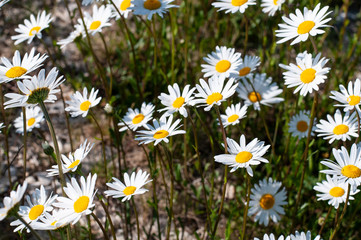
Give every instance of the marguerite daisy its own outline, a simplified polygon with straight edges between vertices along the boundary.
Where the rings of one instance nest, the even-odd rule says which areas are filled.
[[[22,200],[24,194],[27,187],[27,183],[28,182],[24,181],[23,185],[18,184],[16,191],[14,190],[10,192],[10,196],[8,197],[9,196],[4,197],[3,202],[3,206],[4,207],[0,208],[0,221],[7,217],[8,213],[12,211],[17,204]]]
[[[286,1],[284,0],[262,0],[262,5],[261,3],[262,10],[264,13],[268,13],[269,16],[274,16],[274,13],[275,15],[276,11],[281,10],[281,5]]]
[[[136,108],[136,109],[127,108],[129,109],[124,117],[122,122],[118,123],[119,128],[120,127],[119,131],[124,131],[128,129],[128,128],[133,131],[135,131],[139,128],[142,127],[147,128],[147,122],[151,120],[152,119],[152,115],[154,111],[155,106],[152,104],[143,102],[141,107],[140,110]]]
[[[84,14],[84,18],[85,24],[89,33],[93,35],[99,32],[101,32],[103,27],[111,26],[111,22],[110,24],[109,21],[112,16],[112,12],[110,7],[109,6],[101,5],[98,9],[97,5],[93,5],[93,10],[92,17],[89,13],[85,12]]]
[[[292,234],[285,239],[288,240],[312,240],[311,236],[311,232],[309,231],[308,230],[306,234],[303,232],[299,233],[297,230],[295,233],[295,235]],[[320,236],[318,236],[320,235],[316,236],[317,237],[313,239],[315,240],[320,240]]]
[[[144,185],[152,181],[153,180],[147,180],[149,176],[146,171],[139,170],[137,173],[133,172],[130,177],[127,173],[124,173],[124,184],[119,180],[117,178],[113,177],[114,182],[110,183],[106,183],[107,186],[114,190],[108,190],[103,193],[105,193],[107,197],[120,198],[122,198],[122,202],[127,201],[125,200],[130,200],[133,195],[143,194],[144,193],[148,191],[148,190],[143,188]]]
[[[230,12],[233,13],[239,12],[243,14],[248,7],[248,6],[252,5],[256,5],[256,1],[254,0],[220,0],[219,2],[215,2],[211,4],[216,8],[221,8],[217,11],[223,11],[224,9],[226,14]]]
[[[276,240],[275,236],[274,235],[272,232],[271,234],[267,235],[269,234],[264,234],[263,239],[264,240]],[[284,236],[282,234],[277,240],[284,240]],[[261,240],[258,238],[254,238],[254,240]]]
[[[66,222],[58,216],[62,216],[63,214],[62,212],[57,210],[53,209],[52,213],[44,212],[44,214],[43,215],[39,217],[38,221],[32,223],[31,225],[34,230],[56,230],[61,228],[67,225],[70,222]]]
[[[230,76],[238,80],[238,79],[243,78],[247,76],[257,68],[260,64],[260,60],[258,56],[252,56],[246,55],[244,59],[243,60],[242,64],[239,65],[236,70],[237,70],[237,74],[232,73]]]
[[[83,94],[77,91],[71,96],[71,100],[66,102],[69,106],[65,107],[65,111],[69,111],[72,117],[76,117],[80,115],[82,115],[82,117],[86,117],[90,108],[94,107],[99,104],[102,98],[100,97],[96,98],[99,90],[94,91],[96,89],[92,88],[88,98],[88,91],[86,87],[84,87],[83,92]]]
[[[34,128],[40,128],[40,123],[44,120],[44,116],[42,111],[41,111],[40,107],[36,106],[34,107],[27,107],[25,108],[26,114],[26,130],[27,132],[31,132]],[[23,116],[23,112],[20,112],[20,116],[14,120],[14,127],[16,128],[16,132],[21,133],[23,136],[24,134]]]
[[[339,107],[344,107],[344,111],[350,111],[354,109],[356,109],[359,113],[361,112],[360,108],[361,100],[361,83],[360,79],[356,79],[354,83],[349,81],[348,88],[347,90],[343,85],[339,85],[340,91],[342,92],[332,91],[331,92],[332,96],[329,97],[339,102],[341,103],[334,106]]]
[[[167,12],[169,8],[177,8],[180,6],[171,4],[174,0],[134,0],[131,2],[135,5],[133,7],[128,8],[133,11],[134,15],[147,15],[147,20],[151,20],[153,15],[156,14],[163,18],[163,14]]]
[[[247,216],[251,216],[255,215],[255,220],[266,226],[268,225],[270,219],[274,222],[278,222],[280,219],[280,214],[284,214],[285,212],[282,206],[287,204],[286,197],[286,191],[283,187],[280,191],[282,185],[281,182],[274,181],[271,177],[269,180],[264,179],[259,181],[259,185],[255,184],[254,188],[251,189],[250,204],[249,202],[250,208]]]
[[[309,127],[310,119],[310,111],[306,111],[305,110],[301,111],[292,117],[289,123],[289,133],[293,134],[291,135],[300,139],[304,138],[308,136]],[[314,124],[311,130],[311,136],[314,136],[315,124],[316,124],[314,120]]]
[[[112,16],[116,18],[117,21],[121,16],[120,17],[119,13],[125,18],[127,18],[130,12],[132,12],[132,11],[131,7],[135,6],[131,3],[131,0],[113,0],[114,5],[113,4],[109,4],[110,9],[111,7],[112,12]],[[117,8],[118,9],[115,9],[114,4]]]
[[[61,49],[68,45],[70,43],[74,42],[74,41],[77,37],[84,36],[85,36],[85,33],[84,26],[81,22],[79,25],[79,23],[74,26],[74,31],[72,31],[69,35],[69,36],[64,39],[59,40],[57,43],[57,45],[59,45]],[[80,18],[78,21],[79,22]]]
[[[225,111],[226,113],[224,116],[222,113],[221,117],[224,128],[230,125],[235,125],[239,123],[241,121],[239,120],[243,118],[246,116],[247,108],[245,105],[241,107],[241,103],[239,103],[235,105],[233,104],[227,107]]]

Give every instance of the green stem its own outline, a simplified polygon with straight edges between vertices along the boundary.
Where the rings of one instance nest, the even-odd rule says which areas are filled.
[[[6,158],[7,162],[7,170],[8,174],[9,188],[12,189],[12,184],[10,167],[11,163],[10,162],[9,154],[9,150],[8,131],[8,126],[7,119],[4,107],[4,96],[3,91],[2,84],[0,84],[0,93],[1,107],[1,111],[3,119],[4,124],[4,128],[3,130],[4,134],[5,150],[4,148],[5,153],[4,154]]]
[[[107,44],[106,43],[104,36],[100,31],[99,33],[101,37],[101,39],[103,43],[106,55],[106,61],[107,59],[108,66],[110,70],[110,78],[109,89],[109,93],[108,93],[110,97],[112,94],[112,88],[114,76],[111,63],[110,60],[110,55]]]
[[[118,239],[116,237],[114,226],[110,215],[108,210],[103,201],[100,197],[101,196],[97,194],[97,196],[105,212],[108,219],[109,223],[113,238],[114,240]]]
[[[19,219],[26,227],[27,228],[29,229],[38,240],[42,240],[42,238],[40,236],[28,223],[16,212],[15,215],[15,217]]]
[[[103,226],[98,217],[92,212],[91,214],[94,219],[97,223],[101,229],[103,233],[104,237],[104,239],[109,240],[109,238],[106,232],[106,231]]]
[[[246,231],[246,226],[248,210],[249,206],[251,190],[250,176],[247,174],[246,173],[247,177],[247,193],[246,200],[247,198],[246,206],[243,217],[242,235],[242,238],[240,239],[244,240],[245,239]]]
[[[328,212],[326,216],[319,232],[318,233],[318,234],[320,237],[323,230],[327,220],[330,214],[333,207],[334,206],[330,206]]]
[[[132,200],[132,203],[136,219],[137,229],[137,239],[140,240],[140,232],[139,223],[138,214],[135,202],[134,203],[134,198],[130,199]]]
[[[22,107],[23,119],[23,129],[24,133],[23,138],[23,162],[24,168],[23,177],[24,181],[26,177],[26,172],[27,160],[26,162],[27,154],[27,124],[26,115],[26,111],[25,107]]]

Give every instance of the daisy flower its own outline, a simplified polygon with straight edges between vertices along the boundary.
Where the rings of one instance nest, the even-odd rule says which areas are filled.
[[[171,4],[174,0],[134,0],[131,2],[135,5],[133,7],[129,7],[129,10],[133,10],[135,15],[147,15],[147,19],[151,21],[153,14],[157,14],[162,18],[163,18],[163,14],[167,12],[169,8],[177,8],[180,6]]]
[[[127,201],[125,200],[130,200],[133,195],[143,194],[144,193],[148,191],[148,190],[143,188],[144,185],[152,181],[153,180],[147,180],[149,176],[146,171],[139,170],[137,173],[133,172],[130,177],[127,173],[124,173],[124,184],[119,180],[117,178],[113,177],[114,182],[110,183],[106,183],[107,186],[114,190],[108,190],[103,193],[105,193],[107,197],[120,198],[122,198],[122,202]]]
[[[119,13],[125,18],[127,18],[130,12],[132,12],[132,11],[131,7],[135,6],[131,3],[131,0],[113,0],[114,5],[112,4],[109,4],[110,9],[111,7],[112,13],[112,17],[115,17],[116,20],[120,19],[121,15],[120,17]],[[114,6],[117,6],[117,10]]]
[[[72,221],[73,226],[83,215],[88,215],[92,213],[91,207],[92,208],[94,207],[93,200],[97,190],[94,190],[97,177],[97,174],[91,175],[90,172],[86,180],[83,176],[80,179],[81,187],[78,183],[75,178],[71,178],[71,182],[72,183],[68,182],[66,187],[64,187],[64,191],[68,197],[58,197],[57,200],[58,202],[54,203],[53,205],[61,209],[59,213],[59,218],[63,219],[63,221],[68,222]]]
[[[182,93],[181,92],[179,87],[177,83],[176,82],[173,86],[169,85],[168,87],[169,95],[164,93],[160,93],[162,94],[158,97],[160,99],[162,104],[166,106],[165,108],[158,110],[159,112],[164,111],[165,111],[166,116],[173,114],[175,112],[179,112],[182,116],[186,117],[188,116],[187,111],[185,107],[188,105],[192,105],[192,100],[195,98],[192,96],[195,89],[194,87],[190,89],[190,85],[186,85]]]
[[[60,47],[62,49],[70,43],[74,42],[74,41],[77,37],[84,36],[85,36],[85,33],[84,26],[81,22],[79,25],[79,23],[74,26],[75,30],[71,32],[67,38],[59,40],[57,43]],[[78,21],[82,22],[81,21],[79,18]]]
[[[320,200],[324,200],[328,201],[328,204],[334,206],[337,210],[341,203],[345,203],[346,201],[347,194],[348,188],[348,184],[341,180],[338,179],[340,178],[336,175],[335,174],[332,178],[330,175],[326,175],[327,180],[322,181],[322,183],[317,183],[317,184],[313,189],[321,193],[317,193],[318,201]],[[359,190],[355,188],[355,191],[350,191],[350,193],[349,200],[353,200],[355,199],[351,196],[359,192]],[[350,204],[350,202],[347,203]]]
[[[266,74],[262,74],[257,74],[254,76],[250,75],[247,77],[249,80],[248,82],[247,79],[243,78],[240,83],[237,89],[238,95],[240,98],[244,100],[245,105],[249,106],[253,105],[253,109],[260,110],[260,106],[259,103],[266,106],[271,106],[271,104],[276,104],[280,102],[284,101],[284,99],[276,96],[282,93],[284,91],[278,87],[276,83],[272,83],[272,77],[267,78]],[[252,83],[250,85],[249,81]]]
[[[241,53],[236,53],[234,48],[228,48],[224,46],[217,46],[215,51],[203,58],[203,60],[207,62],[207,64],[202,64],[202,72],[205,73],[204,77],[218,77],[222,79],[230,77],[230,74],[239,74],[238,68],[242,62]]]
[[[216,162],[222,163],[228,165],[232,168],[230,172],[233,172],[239,168],[246,168],[247,172],[250,176],[253,176],[253,172],[251,166],[252,165],[258,165],[262,162],[264,163],[268,163],[268,160],[262,157],[267,151],[270,145],[265,146],[263,141],[260,141],[256,138],[246,145],[246,140],[244,135],[241,135],[240,140],[240,144],[233,140],[234,139],[227,138],[227,144],[228,154],[221,154],[214,157]]]
[[[270,219],[274,222],[278,222],[280,219],[280,214],[285,214],[283,206],[287,204],[286,197],[286,190],[283,188],[280,190],[282,183],[273,180],[270,177],[269,180],[264,179],[259,181],[259,185],[255,184],[254,188],[251,189],[250,204],[249,202],[250,208],[247,216],[255,215],[255,221],[259,221],[262,225],[268,226],[269,220]]]
[[[12,40],[16,40],[14,44],[16,45],[24,41],[27,41],[27,45],[31,43],[35,36],[39,38],[40,40],[42,37],[42,30],[43,30],[49,27],[49,23],[54,19],[52,17],[51,19],[51,14],[46,14],[46,10],[38,13],[36,19],[34,15],[30,15],[30,22],[27,18],[24,22],[25,25],[21,24],[19,24],[18,28],[15,29],[15,33],[16,32],[20,34],[11,37]]]
[[[310,122],[310,111],[306,111],[304,110],[302,111],[301,111],[297,114],[293,116],[292,117],[289,123],[289,133],[293,134],[291,135],[300,139],[307,137],[308,135],[309,126],[308,126]],[[314,124],[311,131],[311,136],[314,136],[315,127],[316,121],[314,121]]]
[[[205,111],[209,111],[214,105],[219,105],[228,98],[232,96],[235,92],[238,84],[234,84],[234,78],[229,79],[225,86],[224,85],[225,79],[223,78],[213,77],[208,80],[208,84],[204,79],[200,79],[200,86],[198,83],[196,86],[198,93],[194,96],[199,98],[192,101],[194,105],[199,104],[199,106],[205,106]]]
[[[344,107],[345,112],[354,110],[355,108],[359,113],[361,112],[360,108],[361,100],[361,86],[360,79],[356,79],[354,83],[349,81],[348,88],[347,90],[343,85],[339,85],[340,91],[342,92],[332,91],[331,92],[332,96],[329,97],[339,102],[341,103],[334,106],[339,107]]]
[[[17,187],[16,191],[14,190],[10,192],[10,196],[8,197],[9,196],[4,197],[3,202],[3,206],[4,207],[0,208],[0,221],[7,217],[8,213],[12,211],[15,206],[22,200],[24,194],[27,187],[27,183],[25,180],[22,186],[19,184]]]
[[[58,217],[63,215],[63,213],[62,212],[54,209],[51,214],[47,212],[44,212],[42,216],[39,217],[38,221],[32,223],[31,225],[34,230],[57,230],[67,225],[70,222],[64,222],[63,219],[62,219]]]
[[[262,5],[261,3],[262,10],[264,13],[268,13],[269,16],[274,16],[275,12],[281,10],[281,5],[286,1],[284,0],[262,0]]]
[[[36,222],[39,218],[41,216],[46,212],[52,211],[53,209],[52,205],[58,195],[52,196],[52,192],[48,197],[45,190],[44,185],[41,185],[40,189],[35,189],[31,197],[28,194],[25,198],[28,205],[22,206],[21,205],[18,213],[23,219],[25,221],[29,224]],[[14,230],[14,232],[21,231],[25,228],[29,233],[30,231],[19,219],[10,223],[11,226],[18,226]]]
[[[275,236],[274,235],[272,232],[271,234],[267,235],[269,234],[264,234],[263,239],[264,240],[276,240]],[[282,234],[277,240],[284,240],[284,236]],[[261,240],[258,238],[254,238],[254,240]]]
[[[278,65],[283,68],[289,71],[283,73],[286,84],[288,88],[297,87],[294,91],[294,93],[300,92],[301,95],[305,96],[309,93],[313,93],[313,90],[318,91],[319,89],[318,85],[325,82],[326,77],[327,78],[326,74],[329,72],[330,68],[324,67],[328,61],[328,59],[322,58],[320,53],[313,59],[311,54],[306,53],[306,54],[303,53],[302,57],[297,57],[296,59],[297,65],[291,63],[289,66],[282,64]]]
[[[153,119],[153,126],[148,124],[147,125],[149,130],[144,130],[138,131],[135,140],[140,141],[139,145],[140,144],[147,144],[151,142],[155,142],[154,145],[156,145],[162,141],[168,143],[169,141],[168,137],[175,135],[187,133],[183,130],[178,130],[182,125],[180,124],[181,120],[182,119],[177,119],[173,124],[173,115],[170,115],[167,120],[167,117],[163,115],[158,122],[156,119]]]
[[[247,106],[242,106],[241,108],[241,103],[239,103],[235,105],[233,104],[227,107],[225,111],[226,113],[224,116],[222,113],[221,117],[224,128],[230,125],[234,125],[239,124],[240,120],[246,116],[247,108]]]
[[[317,129],[315,131],[319,133],[317,136],[322,137],[326,140],[330,139],[329,140],[330,145],[333,141],[338,140],[346,141],[351,139],[351,137],[358,137],[357,128],[358,130],[357,122],[356,113],[351,114],[348,111],[344,117],[342,117],[341,110],[337,109],[333,119],[331,115],[327,115],[327,121],[322,119],[321,119],[319,124],[316,125]]]
[[[6,82],[13,81],[11,80],[17,79],[32,78],[28,74],[40,67],[44,61],[47,57],[46,53],[41,56],[39,52],[35,57],[35,48],[32,48],[29,54],[27,52],[24,56],[22,61],[20,54],[18,50],[15,51],[13,58],[12,63],[5,57],[1,57],[1,61],[4,66],[0,66],[0,84]]]
[[[346,148],[342,146],[341,149],[333,149],[333,154],[336,162],[326,159],[325,161],[321,161],[321,165],[322,164],[330,168],[326,170],[321,170],[321,173],[332,175],[337,175],[340,181],[344,182],[351,185],[353,191],[361,184],[361,148],[354,144],[353,144],[349,154]]]
[[[44,120],[44,116],[42,111],[41,111],[40,107],[36,106],[34,107],[27,107],[25,108],[26,114],[26,130],[27,132],[31,132],[34,128],[40,128],[40,123]],[[24,112],[20,112],[20,116],[14,120],[14,127],[16,128],[16,132],[20,133],[24,136],[23,113]]]
[[[226,14],[230,12],[233,13],[239,12],[243,14],[248,7],[248,6],[252,5],[256,5],[256,1],[254,0],[220,0],[220,1],[212,3],[212,5],[216,8],[221,8],[217,11],[225,11]]]
[[[306,234],[303,232],[299,233],[297,230],[295,233],[295,235],[292,234],[285,239],[288,240],[312,240],[311,236],[311,232],[309,231],[308,230]],[[321,239],[319,235],[317,235],[315,239],[314,237],[314,240],[319,240]]]
[[[128,110],[125,116],[124,117],[122,122],[118,123],[119,128],[120,127],[119,132],[124,131],[128,129],[128,128],[133,131],[135,131],[139,128],[142,127],[147,128],[147,122],[148,122],[152,119],[152,115],[154,111],[155,106],[152,104],[143,102],[141,107],[139,110],[138,108],[134,109],[128,108]]]
[[[1,1],[0,2],[0,8],[8,2],[11,0],[3,0]]]
[[[93,8],[93,12],[92,17],[89,13],[85,12],[84,14],[84,18],[85,24],[89,33],[93,35],[94,35],[99,32],[101,32],[103,27],[111,26],[111,22],[110,24],[109,21],[112,16],[112,12],[110,7],[109,6],[101,5],[98,9],[98,5],[94,5]]]
[[[257,68],[260,64],[260,58],[257,56],[252,56],[246,55],[244,59],[243,60],[242,64],[239,65],[236,70],[237,70],[237,74],[231,73],[233,74],[229,75],[237,80],[241,78],[243,78],[247,76]]]
[[[65,108],[65,111],[71,112],[70,113],[72,117],[76,117],[80,115],[82,115],[82,117],[86,117],[90,108],[94,107],[99,104],[102,98],[100,97],[97,98],[98,90],[95,91],[94,88],[92,88],[88,98],[88,91],[86,87],[84,87],[83,92],[83,94],[77,91],[71,96],[71,100],[66,102],[69,106]]]
[[[299,9],[296,10],[296,15],[291,13],[289,18],[283,16],[282,18],[286,24],[278,24],[281,30],[276,30],[276,36],[282,38],[276,43],[278,44],[283,43],[294,38],[296,38],[292,41],[291,45],[306,41],[310,35],[315,36],[319,34],[322,34],[326,31],[319,29],[325,27],[329,27],[329,25],[324,25],[332,19],[330,18],[325,19],[331,12],[327,12],[329,6],[323,7],[320,11],[320,4],[317,4],[314,10],[308,10],[305,6],[303,15]]]

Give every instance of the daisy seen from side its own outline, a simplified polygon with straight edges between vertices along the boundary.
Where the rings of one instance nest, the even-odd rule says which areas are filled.
[[[69,222],[66,222],[62,219],[58,217],[63,215],[63,213],[61,211],[53,209],[52,213],[46,212],[41,216],[39,217],[38,221],[32,223],[31,225],[34,230],[57,230],[61,228],[66,226]]]
[[[300,232],[296,231],[294,236],[293,234],[292,234],[287,237],[286,240],[312,240],[311,236],[311,232],[310,231],[298,233]],[[318,235],[313,239],[316,240],[321,240],[320,236]]]
[[[130,11],[131,9],[135,15],[146,15],[148,20],[151,20],[153,15],[158,14],[162,19],[164,14],[169,11],[170,8],[177,8],[180,6],[172,4],[171,3],[175,0],[134,0],[131,2],[135,5],[133,7],[129,7]]]
[[[253,72],[260,64],[260,58],[257,56],[252,56],[246,55],[243,60],[241,64],[237,67],[237,74],[232,73],[230,76],[238,80],[247,76]]]
[[[301,110],[298,114],[297,114],[293,116],[292,117],[289,123],[289,133],[291,133],[293,137],[298,137],[299,139],[306,138],[308,135],[310,119],[310,111]],[[316,122],[315,120],[311,131],[311,136],[314,136],[314,132],[316,128]]]
[[[348,88],[346,89],[343,85],[339,85],[340,92],[336,91],[331,91],[332,96],[331,94],[330,98],[335,100],[339,102],[341,104],[337,104],[334,106],[339,107],[343,107],[345,112],[354,110],[355,109],[357,110],[360,115],[361,111],[360,109],[361,99],[361,83],[360,79],[356,79],[355,82],[351,82],[351,80],[348,84]]]
[[[232,104],[226,108],[225,113],[227,114],[221,114],[221,118],[224,128],[225,128],[230,125],[234,125],[239,124],[240,120],[245,117],[246,117],[247,109],[247,105],[241,106],[241,103],[235,104],[237,105]]]
[[[285,0],[262,0],[261,6],[264,13],[268,13],[269,16],[274,16],[276,12],[281,10],[281,7]]]
[[[69,105],[65,108],[65,111],[68,111],[72,117],[76,117],[80,115],[83,117],[86,117],[90,109],[94,107],[99,104],[102,98],[100,97],[96,98],[99,90],[94,90],[96,89],[92,88],[88,98],[88,91],[86,87],[84,87],[83,92],[83,94],[77,91],[71,96],[71,100],[65,102]]]
[[[41,107],[36,106],[34,107],[27,107],[25,108],[26,122],[26,130],[27,132],[31,132],[34,128],[40,128],[40,123],[44,121],[44,115],[40,108]],[[20,134],[24,135],[23,112],[20,112],[20,116],[15,119],[14,122],[14,127],[16,128],[16,132],[20,133]]]
[[[121,122],[118,123],[119,128],[120,126],[119,132],[128,130],[128,128],[133,131],[135,131],[139,128],[141,127],[148,128],[147,124],[151,119],[152,121],[152,117],[154,110],[155,106],[153,104],[149,103],[143,102],[140,109],[136,108],[134,109],[128,108],[128,110],[126,114],[123,118]]]
[[[252,5],[256,5],[256,1],[254,0],[220,0],[211,4],[216,8],[219,8],[218,12],[219,11],[225,11],[226,14],[231,13],[233,14],[238,12],[243,13],[244,13],[247,8]]]
[[[16,190],[13,190],[11,191],[9,196],[4,197],[3,201],[3,205],[0,209],[0,221],[1,221],[8,216],[8,213],[12,211],[18,204],[22,199],[27,187],[28,183],[25,181],[24,180],[23,185],[20,184],[18,185]]]
[[[56,44],[60,46],[60,49],[62,49],[68,45],[69,44],[75,41],[75,39],[81,36],[85,36],[86,35],[85,33],[84,26],[81,22],[79,18],[78,20],[78,24],[74,25],[74,31],[73,31],[64,39],[59,40]]]

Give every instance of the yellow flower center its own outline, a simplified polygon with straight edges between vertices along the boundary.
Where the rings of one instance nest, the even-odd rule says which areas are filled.
[[[347,125],[341,124],[339,125],[338,125],[334,128],[333,133],[337,135],[341,135],[347,133],[349,131],[349,127]]]
[[[178,97],[173,103],[172,105],[173,107],[178,109],[178,108],[182,107],[185,101],[186,100],[182,97]]]
[[[169,132],[165,130],[160,130],[158,131],[152,136],[156,139],[161,139],[167,137],[169,134]]]
[[[353,96],[349,96],[347,99],[347,103],[348,101],[349,105],[353,105],[352,106],[356,105],[360,103],[361,97],[359,96],[351,95]]]
[[[257,92],[253,92],[249,93],[248,97],[250,101],[254,103],[262,100],[261,95]]]
[[[133,124],[138,124],[143,121],[143,119],[146,117],[142,114],[139,114],[135,116],[132,121]]]
[[[244,76],[245,76],[250,73],[251,69],[252,68],[246,67],[242,68],[239,72],[239,76],[243,77]]]
[[[275,202],[275,198],[270,194],[264,194],[261,198],[259,204],[260,202],[260,206],[264,209],[267,210],[272,208],[273,207]]]
[[[42,27],[37,26],[35,28],[34,26],[31,30],[30,29],[29,36],[33,36],[39,32],[41,28]]]
[[[80,104],[80,110],[83,111],[88,111],[90,107],[91,103],[90,101],[86,101]]]
[[[299,121],[297,124],[297,129],[298,131],[303,132],[307,131],[308,127],[308,126],[307,122],[303,121]]]
[[[316,70],[315,70],[311,68],[305,70],[301,73],[300,78],[303,83],[307,84],[311,82],[315,79]]]
[[[217,102],[223,99],[223,97],[220,93],[216,92],[214,93],[213,93],[207,97],[206,102],[209,105],[214,104],[212,103]]]
[[[357,167],[353,165],[347,165],[341,169],[341,171],[342,175],[343,175],[349,178],[357,178],[361,176],[361,170]]]
[[[241,151],[243,152],[239,152],[236,156],[236,162],[239,163],[245,163],[251,160],[253,156],[252,153],[251,153],[247,151]]]
[[[144,2],[144,6],[143,4],[144,8],[145,8],[149,10],[155,10],[160,8],[161,6],[161,2],[158,0],[147,0]]]
[[[44,206],[42,205],[36,205],[32,207],[29,212],[29,219],[33,221],[34,220],[38,218],[43,212],[44,210]]]
[[[315,22],[311,21],[308,20],[303,22],[299,25],[297,30],[298,34],[305,34],[310,32],[315,25]]]
[[[98,29],[101,24],[101,21],[93,21],[90,26],[89,28],[90,30],[94,30]]]
[[[27,69],[24,68],[19,66],[15,66],[11,68],[4,74],[9,78],[16,78],[21,76],[27,72]]]
[[[228,122],[232,122],[231,123],[236,121],[237,119],[238,121],[239,116],[237,114],[233,114],[235,115],[231,115],[228,119]]]
[[[228,60],[223,60],[219,61],[216,65],[216,67],[215,67],[217,72],[222,73],[226,72],[229,68],[230,68],[231,64]]]
[[[278,0],[274,0],[273,2],[275,6],[276,5],[278,4]]]
[[[51,223],[51,226],[54,226],[55,225],[57,221],[55,221]]]
[[[231,4],[234,6],[241,6],[249,1],[247,0],[232,0]]]
[[[35,118],[30,118],[27,123],[27,124],[30,128],[35,122]]]
[[[339,187],[333,187],[329,192],[330,195],[334,197],[340,197],[344,195],[345,191],[343,188]]]
[[[127,186],[129,187],[126,187],[123,191],[124,194],[128,196],[129,195],[133,194],[135,192],[136,188],[137,187],[131,186]]]
[[[125,0],[121,3],[120,8],[120,10],[123,11],[127,10],[127,8],[129,8],[131,4],[131,0]]]
[[[79,164],[80,162],[80,160],[77,160],[73,162],[68,168],[69,169],[73,168]]]
[[[75,201],[73,206],[74,210],[76,213],[80,213],[87,209],[88,205],[90,200],[88,196],[82,196],[80,197]]]

